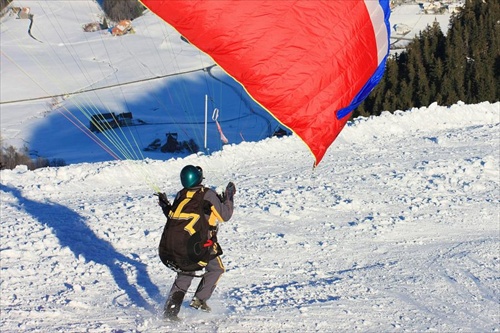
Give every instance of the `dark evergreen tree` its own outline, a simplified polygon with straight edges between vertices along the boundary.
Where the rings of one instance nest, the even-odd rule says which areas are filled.
[[[384,110],[391,111],[426,106],[435,101],[443,105],[450,105],[460,101],[475,103],[486,101],[495,102],[500,100],[500,23],[500,4],[498,0],[467,0],[462,10],[451,17],[450,28],[445,37],[436,21],[424,30],[407,46],[406,50],[388,60],[385,74],[381,82],[361,105],[353,112],[353,116],[377,115]]]
[[[103,0],[103,10],[108,17],[113,21],[117,22],[118,21],[127,19],[132,20],[142,15],[144,8],[140,2],[136,0]]]
[[[397,95],[399,82],[398,73],[397,61],[393,60],[387,63],[385,75],[384,79],[386,83],[386,93],[383,99],[380,100],[381,105],[377,109],[377,114],[379,114],[383,111],[392,110],[396,107],[398,97]]]
[[[396,107],[393,109],[388,109],[388,111],[405,110],[411,107],[412,101],[411,97],[412,97],[411,89],[408,85],[406,81],[401,81],[399,85],[399,89],[398,90]]]
[[[465,92],[464,88],[465,86],[464,78],[465,80],[466,58],[464,52],[464,42],[462,36],[463,32],[462,29],[457,27],[448,31],[445,48],[445,67],[443,76],[445,81],[449,81],[449,84],[445,84],[447,90],[443,91],[444,103],[448,105],[452,104],[460,100],[464,100],[465,96]]]

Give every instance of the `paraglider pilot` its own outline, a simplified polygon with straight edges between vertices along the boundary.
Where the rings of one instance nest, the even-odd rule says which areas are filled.
[[[232,217],[234,205],[232,200],[237,189],[233,183],[229,182],[222,196],[213,190],[202,185],[203,178],[203,171],[201,167],[188,165],[181,170],[180,177],[183,189],[178,192],[173,203],[170,203],[165,193],[158,193],[159,203],[167,219],[159,245],[159,254],[162,261],[166,266],[178,272],[165,304],[163,313],[165,318],[171,320],[178,320],[178,314],[185,295],[189,288],[194,277],[199,277],[196,272],[205,269],[193,298],[190,303],[190,307],[208,312],[211,310],[207,303],[225,269],[220,258],[222,251],[217,241],[217,230],[218,222],[227,221]]]

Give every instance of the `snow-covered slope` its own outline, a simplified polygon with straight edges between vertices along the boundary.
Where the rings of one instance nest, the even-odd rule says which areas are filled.
[[[14,1],[13,6],[29,6],[33,17],[33,22],[6,15],[1,20],[1,58],[0,112],[3,143],[20,148],[27,146],[33,155],[50,159],[61,159],[68,163],[135,158],[169,159],[173,156],[159,151],[143,151],[149,144],[158,139],[164,144],[166,140],[166,133],[177,133],[179,141],[193,139],[204,152],[205,94],[207,98],[208,127],[207,132],[207,147],[209,151],[219,150],[222,144],[212,117],[214,108],[219,108],[219,120],[227,138],[233,143],[258,140],[271,136],[278,123],[245,94],[243,89],[217,67],[213,67],[214,62],[182,39],[179,34],[148,10],[143,16],[133,21],[133,32],[121,37],[112,36],[108,30],[85,33],[81,27],[88,23],[102,20],[99,7],[93,0],[82,1]],[[90,116],[111,113],[132,113],[134,126],[98,134],[89,132]],[[124,153],[124,147],[132,151]]]
[[[31,152],[49,158],[62,158],[72,165],[27,171],[25,167],[0,171],[1,271],[0,325],[3,332],[333,332],[498,331],[500,299],[500,218],[499,214],[500,104],[432,106],[365,119],[361,118],[348,124],[317,168],[312,170],[313,158],[297,137],[269,138],[256,143],[249,142],[266,136],[272,121],[257,109],[220,70],[202,71],[173,77],[165,75],[207,67],[212,64],[150,13],[134,21],[135,34],[116,38],[105,32],[83,33],[80,26],[99,19],[100,11],[94,1],[14,1],[15,6],[29,6],[35,15],[30,37],[28,21],[6,16],[1,20],[0,109],[1,134],[6,144],[30,146]],[[186,163],[203,166],[207,184],[221,191],[228,181],[236,182],[235,215],[219,228],[226,272],[210,302],[212,314],[197,312],[187,306],[191,290],[181,311],[182,323],[164,323],[159,314],[175,274],[161,264],[156,251],[165,220],[152,193],[160,188],[172,199],[180,186],[178,173]],[[202,139],[203,100],[208,91],[221,112],[219,119],[231,143],[221,148],[214,122],[209,123],[209,145],[213,154],[173,157],[156,152],[138,160],[117,161],[64,118],[72,112],[87,126],[89,122],[79,114],[82,106],[120,113],[127,111],[150,125],[128,127],[139,149],[169,131],[178,132],[180,137]],[[156,77],[162,78],[106,89],[102,87]],[[58,98],[4,103],[53,95]]]
[[[228,146],[210,156],[190,156],[184,159],[86,163],[28,171],[22,168],[1,171],[1,319],[2,331],[87,332],[326,332],[449,331],[484,332],[498,330],[500,293],[499,148],[499,103],[455,106],[450,108],[435,106],[356,121],[346,128],[320,165],[313,171],[309,153],[297,138],[289,137]],[[211,314],[196,312],[184,303],[181,313],[182,323],[166,323],[158,316],[175,274],[160,263],[156,248],[165,221],[152,193],[156,184],[172,198],[180,186],[178,172],[186,164],[201,165],[205,171],[207,184],[220,190],[230,180],[237,184],[235,215],[230,221],[221,225],[219,238],[224,249],[223,259],[227,270],[209,303],[214,308]]]
[[[172,155],[143,149],[156,140],[166,143],[166,133],[176,132],[180,141],[192,139],[204,150],[205,133],[204,124],[205,95],[208,95],[208,109],[207,147],[209,151],[220,150],[222,145],[215,123],[211,118],[214,107],[220,110],[219,121],[230,143],[259,140],[271,136],[278,126],[277,121],[250,99],[239,85],[226,75],[207,57],[181,39],[178,33],[150,12],[133,21],[134,34],[114,38],[108,31],[84,32],[82,28],[86,23],[102,21],[102,13],[96,2],[91,0],[71,1],[14,1],[11,6],[28,7],[33,15],[33,22],[8,14],[1,18],[1,52],[0,117],[1,135],[5,146],[28,147],[33,157],[39,156],[50,159],[61,159],[68,163],[112,160],[116,158],[138,158],[169,159]],[[135,125],[113,133],[117,138],[78,130],[89,127],[91,115],[111,112],[118,114],[131,112]],[[394,7],[391,17],[391,24],[406,23],[413,29],[406,37],[413,36],[436,18],[445,25],[450,15],[421,15],[417,4]],[[134,150],[125,153],[123,146]]]

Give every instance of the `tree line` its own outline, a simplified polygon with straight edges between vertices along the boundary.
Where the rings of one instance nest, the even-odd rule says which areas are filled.
[[[401,53],[388,58],[385,73],[381,81],[364,102],[354,110],[352,117],[378,115],[384,111],[406,110],[415,107],[427,106],[436,101],[440,105],[451,105],[461,101],[470,104],[486,101],[495,102],[500,100],[500,3],[496,0],[467,0],[461,11],[452,15],[446,37],[441,30],[439,24],[435,22],[417,35]]]
[[[33,159],[30,155],[27,146],[20,150],[12,146],[6,147],[2,144],[2,140],[0,138],[0,146],[2,147],[0,151],[0,170],[7,169],[14,169],[18,165],[26,165],[29,170],[34,170],[39,168],[48,167],[52,167],[65,166],[66,162],[62,159],[58,159],[60,158],[50,160],[46,158],[40,157]]]

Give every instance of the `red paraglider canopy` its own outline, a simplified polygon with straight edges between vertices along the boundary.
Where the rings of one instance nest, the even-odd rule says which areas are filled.
[[[222,0],[214,1],[198,0],[142,0],[142,3],[172,26],[195,46],[212,57],[217,64],[240,83],[252,97],[279,121],[290,129],[306,143],[319,163],[328,148],[338,135],[346,123],[352,110],[363,100],[382,77],[389,44],[389,9],[388,0],[310,1],[252,1]]]

